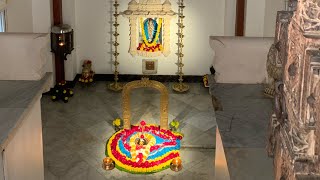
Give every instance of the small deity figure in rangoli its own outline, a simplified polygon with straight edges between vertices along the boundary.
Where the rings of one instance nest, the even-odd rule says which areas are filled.
[[[146,125],[144,121],[143,120],[140,124],[140,130],[142,131],[134,135],[130,138],[130,142],[131,150],[130,149],[131,156],[133,161],[140,162],[145,162],[149,156],[151,147],[156,144],[156,140],[151,134],[144,132],[145,125]]]

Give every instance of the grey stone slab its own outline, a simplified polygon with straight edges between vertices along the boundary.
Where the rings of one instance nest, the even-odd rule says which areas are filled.
[[[214,135],[207,133],[201,133],[200,135],[195,137],[196,138],[192,138],[189,142],[190,145],[194,147],[205,148],[215,148],[215,144],[216,140],[215,135]]]
[[[87,128],[95,125],[102,121],[106,121],[109,120],[109,117],[103,116],[104,115],[97,113],[100,111],[94,110],[90,110],[92,111],[87,111],[79,112],[79,113],[72,116],[73,117],[69,117],[70,119],[70,124],[71,124],[77,127],[82,128]]]
[[[102,121],[88,128],[86,128],[86,131],[90,133],[92,135],[99,140],[104,141],[105,141],[111,137],[115,132],[114,127],[112,125],[105,121]]]
[[[131,174],[126,172],[120,171],[116,168],[111,171],[104,171],[99,169],[98,171],[101,172],[104,176],[106,180],[112,179],[119,180],[126,180],[127,178],[131,178],[133,177],[137,179],[146,179],[146,175]]]
[[[219,112],[215,112],[218,125],[220,132],[230,132],[232,129],[232,122],[236,120],[236,114],[234,112],[218,111]]]
[[[215,174],[214,167],[214,158],[209,158],[209,157],[203,160],[198,164],[187,170],[191,172],[192,174],[193,172],[193,176],[203,179],[214,179]]]
[[[192,111],[190,110],[195,109],[194,107],[176,98],[172,97],[170,97],[169,104],[169,113],[175,116],[179,116],[180,114],[185,112],[188,111]]]
[[[269,180],[274,179],[273,174],[273,163],[272,158],[268,157],[265,148],[225,148],[225,152],[227,159],[228,166],[231,179],[242,180]]]
[[[48,169],[49,168],[44,168],[44,172],[45,180],[59,180],[59,178],[51,173]]]
[[[216,122],[214,112],[212,111],[202,111],[187,119],[185,122],[192,125],[197,128],[202,130],[205,131],[209,130],[211,128],[216,126]]]
[[[191,105],[193,106],[197,109],[201,111],[212,111],[213,107],[212,103],[212,99],[211,96],[205,95],[197,95],[190,99],[192,100],[190,104]]]
[[[103,172],[102,165],[102,161],[101,159],[97,160],[95,156],[93,156],[93,154],[81,149],[77,153],[81,158],[84,161],[99,172],[101,175],[102,173],[100,172]],[[101,170],[101,171],[98,170],[102,169]]]
[[[47,73],[41,80],[37,81],[0,81],[0,140],[1,151],[5,147],[9,140],[8,138],[13,136],[15,132],[16,132],[25,116],[29,113],[30,109],[38,98],[40,98],[43,91],[47,88],[51,81],[52,73]]]
[[[93,135],[86,131],[82,130],[72,133],[71,138],[66,145],[69,149],[76,152],[81,149],[91,147],[89,146],[96,145],[99,141],[100,143],[99,139],[96,139]],[[103,153],[102,151],[101,153]]]
[[[211,93],[217,97],[221,102],[223,107],[223,111],[216,112],[216,119],[218,126],[221,131],[222,140],[223,140],[224,147],[250,147],[252,148],[265,147],[266,139],[266,135],[269,118],[271,114],[272,110],[272,104],[271,100],[263,96],[263,85],[226,84],[210,84],[213,88]]]
[[[40,81],[0,81],[0,108],[26,108],[32,100],[33,100],[35,96],[41,88],[44,82]]]
[[[83,161],[82,161],[73,166],[67,173],[60,177],[60,180],[98,180],[104,180],[105,178],[104,176],[99,173],[93,168]]]
[[[66,148],[60,148],[62,149],[57,149],[47,154],[44,155],[46,156],[45,159],[46,163],[45,163],[49,171],[54,175],[60,177],[58,176],[62,176],[66,174],[75,166],[82,161],[79,155],[78,155],[72,151]]]
[[[85,152],[91,156],[89,157],[93,157],[97,162],[101,162],[103,160],[101,159],[105,158],[105,155],[106,141],[93,141],[93,142],[81,145],[81,148],[77,149],[76,151],[80,154],[84,152]],[[99,164],[101,168],[101,163],[100,164]]]
[[[203,86],[205,85],[201,82],[202,83],[188,83],[190,86],[190,93],[193,93],[197,95],[209,95],[209,88]]]
[[[17,122],[25,110],[25,108],[0,108],[0,117],[1,115],[0,122],[0,140],[1,144],[5,142],[9,136],[12,131],[16,128],[17,124]]]
[[[199,129],[190,124],[187,124],[180,129],[180,130],[184,135],[184,136],[181,142],[183,146],[184,145],[192,145],[191,142],[191,141],[199,136],[205,132],[201,129]]]
[[[211,87],[212,85],[213,91],[211,91],[212,94],[217,96],[218,97],[227,97],[230,99],[237,98],[235,99],[244,98],[265,98],[263,94],[264,85],[260,84],[221,84],[217,83],[219,84],[210,84]]]
[[[43,139],[45,139],[45,141],[43,142],[45,146],[45,148],[50,147],[56,143],[59,142],[63,142],[64,147],[65,145],[65,144],[69,142],[72,138],[72,131],[67,127],[60,127],[50,128],[46,127],[48,128],[43,128]]]

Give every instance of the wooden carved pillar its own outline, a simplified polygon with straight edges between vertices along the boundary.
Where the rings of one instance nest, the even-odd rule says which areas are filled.
[[[60,56],[55,54],[55,66],[56,80],[56,84],[60,83],[63,81],[65,81],[64,61],[64,59]],[[62,0],[52,0],[53,10],[53,23],[54,25],[58,25],[63,24],[62,13]]]
[[[320,120],[319,110],[320,98],[320,35],[319,31],[320,27],[320,6],[319,1],[309,0],[297,1],[297,7],[289,24],[288,29],[287,47],[283,49],[280,42],[279,56],[282,63],[283,71],[282,84],[276,85],[275,114],[271,120],[270,127],[269,149],[269,155],[274,155],[275,173],[275,179],[294,180],[320,179]],[[282,60],[281,57],[286,57]]]

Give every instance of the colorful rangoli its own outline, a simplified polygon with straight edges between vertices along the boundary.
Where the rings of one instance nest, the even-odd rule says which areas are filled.
[[[183,136],[179,133],[173,132],[169,130],[165,130],[156,125],[147,125],[143,120],[139,126],[132,126],[131,129],[124,129],[117,132],[111,137],[107,143],[106,155],[110,157],[115,163],[116,167],[120,170],[125,171],[130,173],[145,174],[158,172],[168,168],[173,159],[180,157],[179,151],[180,147],[180,142]]]

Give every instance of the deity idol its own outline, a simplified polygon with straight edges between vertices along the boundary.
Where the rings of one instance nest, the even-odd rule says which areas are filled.
[[[149,38],[148,37],[148,42],[151,43],[154,38],[155,34],[155,27],[157,26],[157,22],[156,24],[153,20],[154,19],[148,18],[147,23],[148,34],[147,34]]]
[[[148,18],[145,20],[144,21],[141,17],[140,21],[141,25],[141,37],[139,45],[137,49],[137,50],[142,51],[153,52],[162,51],[162,43],[161,45],[162,39],[161,40],[162,32],[161,34],[162,28],[162,18]]]

